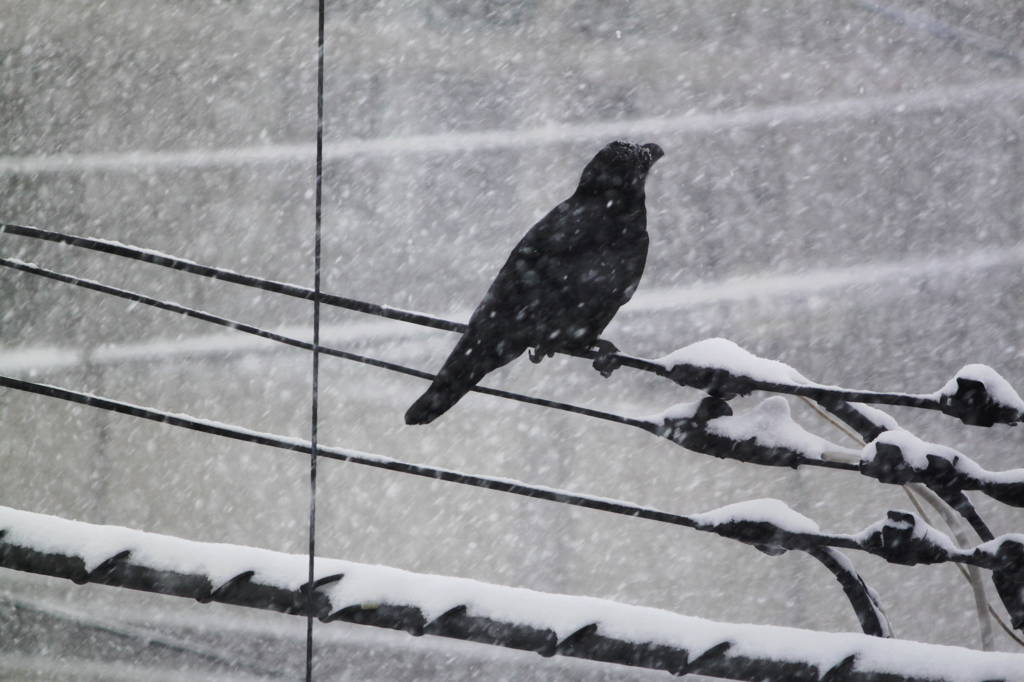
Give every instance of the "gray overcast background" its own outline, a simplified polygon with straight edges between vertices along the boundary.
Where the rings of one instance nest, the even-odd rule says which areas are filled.
[[[541,216],[571,193],[587,160],[612,138],[658,143],[667,151],[647,182],[651,255],[641,288],[605,334],[627,352],[654,358],[703,338],[721,335],[823,382],[871,390],[937,391],[962,364],[982,361],[1024,389],[1024,224],[1024,9],[1010,0],[885,0],[886,7],[835,0],[611,1],[473,0],[382,2],[328,2],[325,113],[324,289],[329,292],[463,319],[475,306],[517,239]],[[0,6],[0,220],[120,241],[259,276],[312,285],[317,6],[310,0],[199,2],[194,0],[8,0]],[[856,632],[858,623],[832,576],[806,556],[767,557],[752,548],[681,529],[325,461],[320,476],[318,551],[326,556],[653,606],[718,620]],[[433,426],[405,427],[401,416],[425,383],[327,357],[322,362],[321,443],[603,495],[688,514],[758,497],[778,497],[829,531],[853,532],[910,503],[899,489],[840,472],[761,469],[700,456],[626,427],[472,394]],[[3,390],[0,394],[0,505],[185,537],[300,552],[305,550],[308,484],[305,458]],[[310,358],[167,314],[4,269],[0,274],[0,370],[157,408],[308,438]],[[2,571],[0,575],[0,679],[194,679],[201,674],[263,678],[301,674],[303,622],[295,618],[70,584]],[[334,625],[318,627],[321,679],[663,679],[663,675]],[[0,253],[266,327],[311,324],[308,304],[106,256],[0,235]],[[850,555],[885,607],[899,637],[979,647],[970,589],[952,566],[905,568]],[[657,412],[700,394],[624,369],[605,381],[584,362],[559,357],[534,366],[524,358],[487,378],[486,384],[631,415]],[[324,310],[325,342],[426,370],[437,369],[456,337],[352,313]],[[991,470],[1021,467],[1022,428],[974,429],[937,413],[891,412],[920,437],[958,448]],[[973,497],[996,533],[1024,531],[1022,513]],[[222,661],[145,642],[147,636],[206,646]],[[843,445],[843,438],[794,401],[794,413],[805,426]],[[959,40],[936,36],[922,14],[960,29]],[[1000,649],[1017,646],[999,631]]]

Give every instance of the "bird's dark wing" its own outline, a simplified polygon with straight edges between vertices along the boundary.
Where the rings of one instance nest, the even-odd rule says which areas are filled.
[[[557,206],[533,226],[519,242],[510,256],[509,261],[516,257],[527,258],[543,255],[554,256],[591,248],[613,240],[615,233],[636,219],[635,215],[609,211],[607,198],[599,196],[580,197],[575,195]],[[641,230],[645,230],[645,219],[640,215]],[[640,211],[644,210],[641,202]]]
[[[629,213],[608,211],[605,198],[574,196],[558,206],[534,226],[515,247],[471,319],[471,335],[506,339],[515,347],[564,347],[585,348],[591,346],[619,308],[629,299],[639,283],[647,256],[648,241],[643,203]]]

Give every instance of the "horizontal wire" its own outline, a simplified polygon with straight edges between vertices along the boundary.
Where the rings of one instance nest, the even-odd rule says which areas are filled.
[[[0,266],[35,275],[150,306],[232,329],[304,350],[312,350],[314,344],[178,304],[164,301],[89,280],[53,271],[15,259],[0,258]],[[476,385],[470,390],[482,394],[583,415],[639,428],[650,431],[653,426],[648,422],[588,408]],[[430,381],[434,379],[435,375],[396,364],[321,345],[318,351],[324,354],[380,368]]]
[[[33,227],[0,223],[0,234],[5,233],[71,245],[157,265],[198,275],[311,301],[316,295],[313,290],[295,285],[245,275],[224,269],[200,265],[191,261],[110,241],[67,235]],[[743,378],[746,385],[755,390],[807,397],[817,400],[843,401],[906,406],[939,410],[940,403],[933,397],[909,394],[850,390],[838,388],[774,383]],[[338,296],[320,293],[321,303],[350,310],[433,328],[460,333],[467,332],[467,325],[424,314]],[[610,357],[620,365],[670,378],[668,369],[653,361],[615,352]],[[583,352],[556,351],[563,354],[593,360],[597,353],[592,350]]]

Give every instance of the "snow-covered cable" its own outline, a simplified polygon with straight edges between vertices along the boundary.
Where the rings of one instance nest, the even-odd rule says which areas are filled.
[[[123,528],[89,524],[0,507],[0,566],[67,579],[109,585],[294,614],[313,612],[323,623],[334,620],[478,642],[550,655],[561,655],[684,674],[691,673],[752,682],[769,679],[809,682],[983,682],[1024,682],[1024,656],[879,638],[849,633],[827,633],[772,626],[727,624],[589,597],[559,595],[332,559],[319,560],[313,590],[307,589],[305,557],[249,547],[198,542]]]
[[[994,650],[994,643],[989,618],[994,619],[1012,640],[1024,646],[1024,642],[1004,620],[987,597],[980,571],[976,566],[964,566],[957,563],[957,568],[971,587],[979,620],[979,626],[983,650]],[[970,545],[960,520],[954,514],[950,507],[937,495],[922,483],[906,483],[902,488],[917,511],[928,525],[933,525],[917,496],[926,500],[943,518],[961,548]],[[815,402],[805,398],[803,400],[813,410],[863,448],[867,445],[863,437],[844,422]]]

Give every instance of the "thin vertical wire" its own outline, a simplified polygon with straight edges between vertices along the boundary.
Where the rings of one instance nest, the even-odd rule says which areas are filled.
[[[311,421],[309,540],[307,636],[306,641],[306,682],[312,682],[313,644],[313,594],[315,559],[315,533],[318,418],[320,314],[321,253],[322,195],[323,147],[323,116],[325,0],[318,0],[318,49],[316,163],[314,272],[313,325]]]

